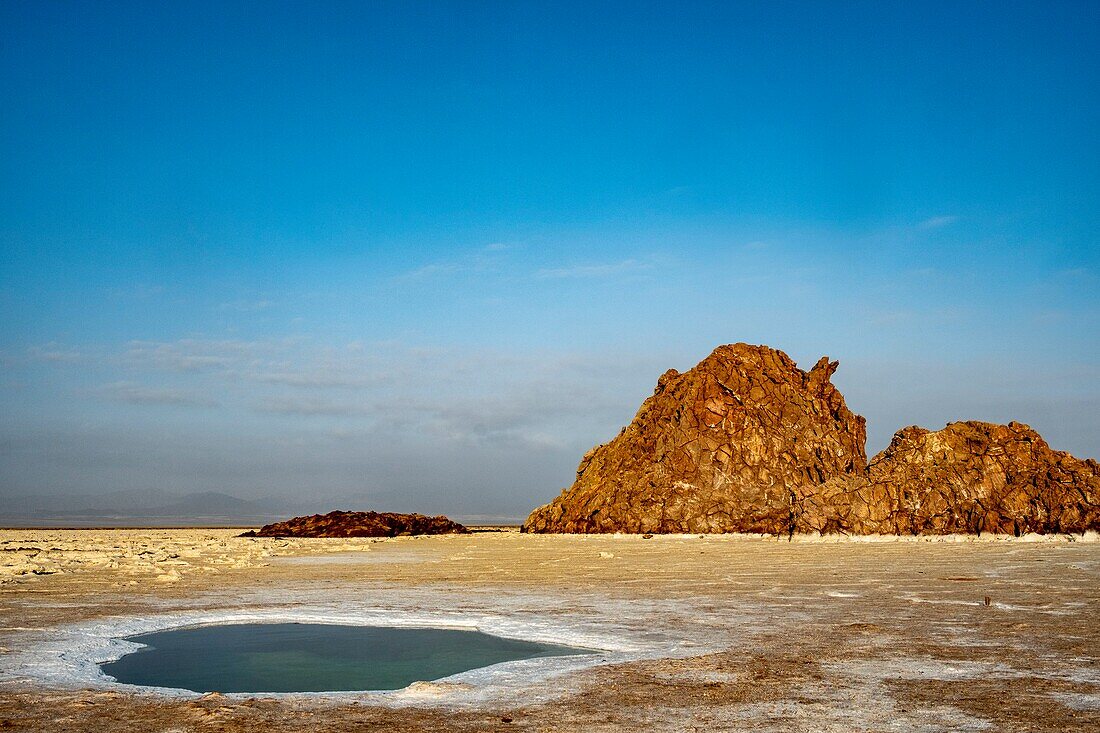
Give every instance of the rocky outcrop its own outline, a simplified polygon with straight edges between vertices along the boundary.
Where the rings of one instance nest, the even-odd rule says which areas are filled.
[[[866,464],[864,419],[850,411],[830,379],[838,364],[823,357],[809,372],[801,371],[787,354],[767,347],[738,344],[721,346],[689,372],[670,370],[660,377],[653,395],[644,402],[633,421],[613,440],[588,452],[581,461],[575,483],[553,502],[536,510],[524,524],[525,532],[770,532],[788,526],[799,492],[838,477],[862,471]]]
[[[937,432],[914,426],[898,431],[887,449],[873,458],[867,470],[857,475],[833,480],[800,495],[795,511],[795,531],[907,534],[994,533],[1019,535],[1025,533],[1076,533],[1100,529],[1100,465],[1094,460],[1080,460],[1064,452],[1052,450],[1040,435],[1028,426],[1015,422],[1003,425],[972,421],[951,423]]]
[[[241,537],[388,537],[415,535],[467,533],[467,528],[441,515],[433,517],[417,514],[333,511],[329,513],[298,517],[282,522],[266,525],[259,530],[246,532]]]
[[[588,452],[582,459],[573,485],[552,502],[532,512],[523,531],[583,533],[749,532],[788,535],[798,532],[869,534],[1050,533],[1100,530],[1100,465],[1053,450],[1028,425],[955,422],[937,432],[911,426],[896,433],[890,446],[868,464],[865,455],[865,421],[847,409],[842,396],[829,380],[837,365],[824,357],[808,372],[801,371],[785,353],[762,346],[736,344],[720,347],[688,373],[666,372],[632,421],[615,439]]]

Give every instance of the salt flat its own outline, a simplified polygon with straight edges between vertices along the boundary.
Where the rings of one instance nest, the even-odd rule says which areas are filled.
[[[233,530],[0,530],[0,728],[16,730],[367,730],[398,726],[411,730],[925,730],[1100,730],[1100,545],[1095,538],[1028,540],[954,538],[950,541],[787,541],[739,536],[569,536],[486,533],[377,541],[240,539]],[[140,691],[102,678],[95,663],[128,651],[116,637],[159,628],[232,619],[455,626],[538,640],[567,642],[594,649],[589,656],[511,663],[388,694],[222,696]]]

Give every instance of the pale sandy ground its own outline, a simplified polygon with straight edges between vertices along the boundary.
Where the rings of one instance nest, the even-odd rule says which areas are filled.
[[[805,542],[741,537],[533,536],[505,533],[380,541],[238,539],[230,530],[0,530],[0,730],[128,731],[451,730],[1072,731],[1100,731],[1100,543],[1095,541]],[[467,626],[530,638],[562,640],[603,650],[568,662],[505,665],[388,695],[206,696],[143,692],[97,676],[95,662],[120,652],[112,638],[147,629],[231,619],[265,618]]]

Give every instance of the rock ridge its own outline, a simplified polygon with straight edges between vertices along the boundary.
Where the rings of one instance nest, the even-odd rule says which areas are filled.
[[[781,350],[741,343],[721,346],[688,372],[665,371],[633,420],[612,441],[595,447],[582,456],[573,485],[552,502],[533,511],[522,528],[528,532],[601,533],[707,533],[740,532],[788,535],[798,532],[861,534],[1074,533],[1100,529],[1100,464],[1051,449],[1037,432],[1020,422],[1003,425],[974,421],[954,422],[936,432],[912,425],[897,432],[889,447],[867,462],[865,418],[851,412],[830,380],[839,363],[823,357],[806,373]]]
[[[887,448],[873,458],[866,470],[856,475],[830,481],[801,497],[796,531],[908,534],[990,533],[1019,535],[1029,533],[1079,533],[1100,528],[1100,465],[1094,460],[1079,460],[1068,453],[1051,449],[1044,439],[1029,426],[1015,421],[1005,425],[976,421],[954,422],[935,432],[914,425],[898,431]]]

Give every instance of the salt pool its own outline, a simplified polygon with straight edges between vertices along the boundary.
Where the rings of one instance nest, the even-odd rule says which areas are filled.
[[[470,630],[435,628],[403,628],[306,623],[251,623],[183,628],[128,637],[127,641],[143,644],[143,648],[100,666],[104,673],[121,683],[204,692],[248,693],[356,691],[401,689],[416,681],[438,680],[458,673],[505,662],[542,657],[588,654],[587,650],[501,637]]]

